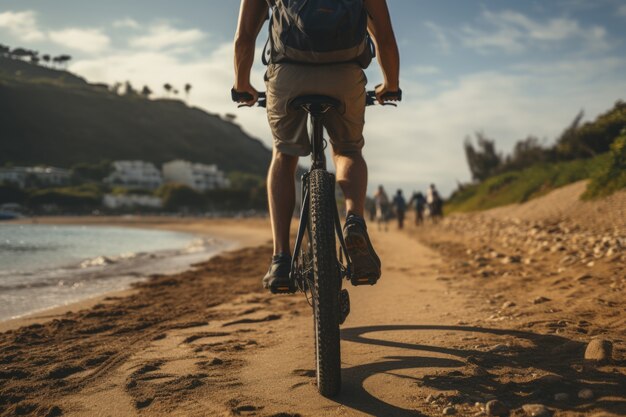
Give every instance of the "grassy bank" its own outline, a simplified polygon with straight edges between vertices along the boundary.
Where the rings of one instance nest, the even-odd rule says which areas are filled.
[[[582,159],[564,162],[539,164],[519,171],[508,172],[491,177],[479,184],[468,185],[456,191],[447,202],[446,207],[447,213],[483,210],[510,204],[521,203],[545,194],[555,189],[580,180],[600,178],[612,163],[612,154],[606,153],[590,159]],[[589,197],[604,194],[598,191],[605,187],[599,186],[597,192],[590,193]]]

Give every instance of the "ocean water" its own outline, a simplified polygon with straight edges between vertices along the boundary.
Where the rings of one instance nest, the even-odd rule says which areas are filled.
[[[132,283],[142,280],[154,273],[175,273],[187,269],[191,264],[204,260],[231,245],[232,243],[186,233],[120,227],[48,225],[11,225],[0,225],[0,320],[12,318],[48,308],[67,304],[106,292],[128,288]]]

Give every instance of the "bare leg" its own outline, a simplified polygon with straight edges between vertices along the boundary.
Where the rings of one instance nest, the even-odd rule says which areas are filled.
[[[274,255],[281,253],[290,254],[290,249],[289,235],[292,217],[295,206],[295,173],[299,157],[285,154],[274,149],[271,163],[268,174],[267,183],[270,216],[273,235],[274,247]]]
[[[346,213],[351,213],[363,217],[368,177],[367,165],[360,151],[344,155],[333,153],[333,157],[337,174],[337,180],[344,194],[346,203]]]

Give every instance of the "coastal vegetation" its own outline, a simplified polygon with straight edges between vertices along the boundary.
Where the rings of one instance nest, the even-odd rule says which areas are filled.
[[[551,146],[543,146],[537,137],[531,136],[517,142],[511,154],[505,156],[497,152],[495,141],[482,133],[476,133],[476,146],[468,136],[464,144],[467,160],[474,182],[460,185],[447,201],[446,209],[448,213],[482,210],[504,205],[524,202],[547,193],[552,190],[580,180],[589,180],[588,187],[583,197],[587,199],[604,196],[626,187],[626,103],[618,101],[613,108],[597,117],[594,121],[582,124],[583,112],[578,114]]]

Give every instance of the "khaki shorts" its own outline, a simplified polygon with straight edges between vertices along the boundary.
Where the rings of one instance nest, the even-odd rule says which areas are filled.
[[[298,96],[311,94],[326,95],[337,99],[344,104],[338,109],[333,109],[324,115],[323,123],[329,135],[334,152],[338,154],[347,154],[361,151],[364,144],[363,131],[364,124],[366,75],[358,64],[346,64],[311,66],[284,63],[286,64],[270,64],[266,72],[267,108],[268,118],[276,149],[283,153],[296,156],[307,156],[311,150],[307,128],[307,113],[303,110],[294,110],[289,107],[290,101]]]

